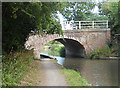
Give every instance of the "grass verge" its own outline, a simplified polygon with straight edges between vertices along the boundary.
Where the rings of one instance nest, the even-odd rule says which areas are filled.
[[[23,78],[24,78],[25,74],[30,72],[30,67],[35,68],[35,65],[33,63],[34,58],[33,55],[33,51],[31,51],[33,50],[29,51],[15,52],[14,54],[6,56],[3,56],[3,61],[2,66],[3,64],[2,71],[2,86],[18,86],[18,85]]]
[[[85,86],[85,88],[86,88],[87,85],[87,88],[93,88],[91,86],[93,85],[89,84],[88,84],[87,80],[85,78],[81,77],[79,72],[76,71],[71,69],[67,69],[65,68],[61,65],[57,64],[57,62],[55,62],[53,63],[57,65],[60,70],[61,68],[61,71],[66,78],[67,80],[68,85],[72,86],[69,88],[84,88],[82,87],[78,87],[81,86]]]
[[[71,86],[90,86],[92,85],[88,84],[87,80],[85,78],[81,77],[79,73],[73,70],[69,69],[63,69],[61,70],[63,74],[64,74],[67,79],[67,83]]]
[[[24,78],[22,79],[18,85],[19,86],[39,86],[39,85],[41,81],[40,76],[41,76],[41,72],[40,69],[39,64],[41,60],[39,59],[35,59],[31,62],[34,64],[28,67],[29,71],[30,72],[25,72],[24,74]]]

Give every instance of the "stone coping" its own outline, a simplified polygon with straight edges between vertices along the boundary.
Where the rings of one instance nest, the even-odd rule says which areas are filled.
[[[74,32],[83,32],[81,31],[86,32],[84,31],[89,32],[96,32],[103,31],[107,31],[111,29],[109,28],[105,29],[82,29],[74,30],[76,29],[72,30],[63,30],[63,32],[71,32],[69,31]]]

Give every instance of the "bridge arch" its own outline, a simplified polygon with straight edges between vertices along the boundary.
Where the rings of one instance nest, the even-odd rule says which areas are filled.
[[[62,39],[64,38],[57,38],[51,41],[55,41],[54,40],[59,42],[63,44],[65,47],[65,54],[68,58],[68,56],[73,57],[83,57],[87,54],[86,53],[84,46],[82,44],[81,45],[79,41],[72,39],[66,38]],[[44,46],[43,44],[42,48]],[[46,43],[48,43],[47,41]],[[49,42],[50,42],[50,41],[49,40]]]
[[[44,36],[36,35],[30,36],[27,40],[25,44],[25,48],[30,50],[31,49],[33,48],[34,50],[34,54],[36,58],[40,58],[40,52],[43,48],[43,46],[51,41],[55,40],[61,43],[65,46],[65,52],[66,56],[77,57],[82,57],[86,55],[86,52],[84,46],[79,42],[80,41],[73,37],[68,37],[64,36],[65,37],[63,40],[63,36],[58,35],[56,34],[53,35],[48,35]]]

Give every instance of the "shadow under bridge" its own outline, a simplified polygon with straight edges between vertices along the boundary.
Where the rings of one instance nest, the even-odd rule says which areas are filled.
[[[65,46],[65,51],[66,57],[84,57],[86,54],[84,46],[79,43],[78,41],[71,39],[64,38],[64,40],[62,39],[54,39],[57,41],[61,43]]]

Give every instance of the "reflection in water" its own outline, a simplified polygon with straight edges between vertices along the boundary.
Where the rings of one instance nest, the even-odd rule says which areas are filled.
[[[57,63],[64,66],[64,67],[69,69],[73,69],[81,73],[80,74],[80,75],[87,79],[89,84],[92,84],[94,86],[118,86],[118,61],[116,60],[91,60],[83,58],[65,58],[56,56],[52,56],[55,57],[57,59]]]

